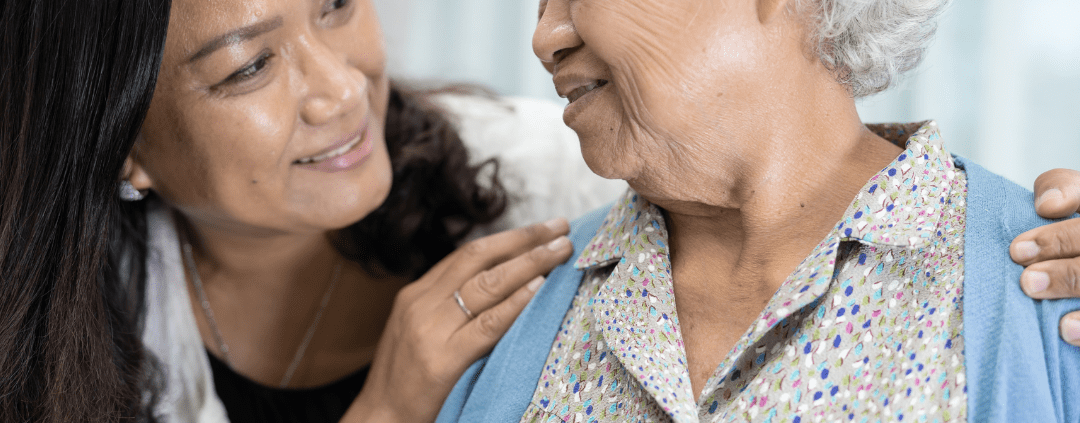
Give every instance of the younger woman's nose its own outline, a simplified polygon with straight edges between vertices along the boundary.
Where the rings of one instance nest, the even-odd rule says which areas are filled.
[[[306,123],[316,126],[328,123],[339,117],[347,115],[361,105],[367,87],[367,80],[360,71],[349,64],[344,56],[332,49],[316,41],[297,49],[299,54],[301,76],[307,89],[301,108],[301,117]]]

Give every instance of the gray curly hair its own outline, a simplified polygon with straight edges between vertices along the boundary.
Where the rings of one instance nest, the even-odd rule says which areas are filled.
[[[816,44],[816,52],[824,65],[837,72],[841,83],[846,84],[854,97],[864,97],[883,91],[896,83],[900,76],[918,65],[929,42],[937,28],[936,19],[950,0],[798,0],[798,6],[812,8],[811,13],[816,29],[812,39]]]

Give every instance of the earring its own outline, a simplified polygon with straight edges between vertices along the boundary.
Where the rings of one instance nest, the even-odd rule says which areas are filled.
[[[119,191],[119,195],[122,200],[132,202],[141,200],[145,198],[146,194],[138,190],[127,180],[120,181]]]

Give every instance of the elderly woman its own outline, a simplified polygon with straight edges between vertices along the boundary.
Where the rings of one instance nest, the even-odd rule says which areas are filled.
[[[1033,302],[1015,282],[1022,269],[1002,250],[1015,235],[1040,223],[1028,204],[1031,194],[946,151],[946,139],[934,121],[864,126],[856,112],[855,99],[884,90],[918,62],[945,0],[702,0],[670,2],[639,0],[550,0],[543,3],[533,49],[552,71],[557,91],[569,99],[563,120],[579,134],[584,160],[600,176],[627,180],[631,189],[611,209],[582,219],[571,236],[579,250],[572,267],[560,267],[487,361],[467,372],[442,410],[441,420],[546,422],[703,421],[1079,421],[1080,412],[1080,353],[1057,335],[1058,319],[1080,306],[1076,301]]]
[[[503,332],[543,279],[532,279],[572,254],[567,242],[527,248],[559,236],[566,228],[562,221],[492,236],[450,255],[472,226],[486,233],[536,214],[573,210],[588,182],[576,175],[578,161],[559,156],[566,145],[537,119],[545,110],[529,102],[447,97],[438,99],[388,83],[382,64],[384,53],[370,1],[184,0],[57,2],[30,0],[7,3],[0,11],[0,32],[6,49],[0,56],[0,174],[0,289],[0,327],[0,421],[110,422],[136,420],[221,422],[226,421],[427,421],[434,415],[455,378]],[[479,184],[487,179],[465,160],[468,155],[500,155],[501,177],[511,176],[518,158],[527,156],[532,183],[512,193],[528,197],[492,223],[501,208]],[[1022,237],[1014,252],[1032,252],[1021,243],[1035,241],[1040,250],[1023,260],[1039,260],[1042,271],[1061,267],[1053,259],[1078,253],[1053,249],[1054,226]],[[528,402],[551,342],[539,346],[535,377],[522,388]],[[554,310],[552,336],[572,297],[578,275],[562,306],[533,308]],[[464,120],[458,129],[429,100],[443,102]],[[527,152],[530,139],[543,139],[544,155]],[[596,228],[582,227],[577,236],[592,235]]]

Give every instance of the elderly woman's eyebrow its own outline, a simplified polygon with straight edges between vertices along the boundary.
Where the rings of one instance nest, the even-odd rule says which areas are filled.
[[[191,63],[206,57],[217,50],[226,46],[233,45],[255,38],[265,33],[283,26],[283,18],[278,16],[269,20],[255,23],[244,27],[239,28],[216,37],[205,44],[187,60],[187,63]]]

